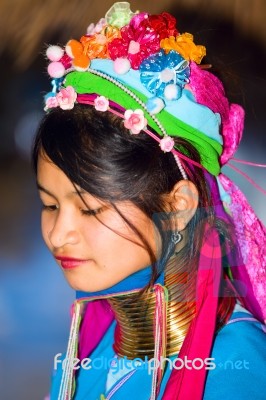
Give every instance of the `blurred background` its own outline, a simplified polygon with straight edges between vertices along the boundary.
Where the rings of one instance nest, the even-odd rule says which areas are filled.
[[[78,38],[84,34],[89,23],[98,21],[112,5],[114,1],[78,0],[0,0],[0,62],[1,80],[0,109],[0,177],[1,181],[0,234],[0,400],[34,400],[43,399],[49,390],[50,373],[54,355],[66,349],[69,321],[69,310],[74,294],[68,287],[42,241],[40,231],[40,208],[29,160],[31,142],[38,123],[43,114],[43,95],[50,90],[43,54],[48,43],[65,45],[69,38]],[[147,11],[152,14],[167,11],[176,16],[180,33],[189,32],[194,34],[196,43],[207,46],[207,60],[212,63],[224,79],[231,101],[241,103],[246,108],[246,121],[243,144],[241,144],[236,157],[259,163],[266,163],[266,87],[265,83],[266,47],[266,0],[150,0],[142,1],[132,0],[131,10]],[[249,199],[261,219],[266,223],[265,197],[242,177],[226,167],[223,171],[233,177]],[[265,169],[239,166],[266,190]]]

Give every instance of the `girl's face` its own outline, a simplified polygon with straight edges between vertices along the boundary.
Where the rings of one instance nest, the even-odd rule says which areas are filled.
[[[67,176],[54,164],[46,158],[40,156],[38,162],[37,179],[40,196],[43,204],[42,219],[42,234],[47,246],[56,259],[71,287],[76,290],[91,292],[105,289],[112,286],[133,273],[144,268],[151,263],[150,257],[137,234],[133,232],[118,213],[109,205],[95,198],[88,193],[81,190],[79,190],[89,209],[85,205]],[[116,204],[118,208],[129,221],[138,228],[149,244],[156,255],[156,243],[158,243],[158,235],[151,220],[141,211],[129,201],[124,201]]]

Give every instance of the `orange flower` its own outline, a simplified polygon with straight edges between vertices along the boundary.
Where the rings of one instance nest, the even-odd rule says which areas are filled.
[[[160,45],[168,54],[170,50],[175,50],[188,61],[195,61],[198,65],[206,54],[206,48],[201,45],[196,45],[193,41],[193,35],[189,33],[185,33],[175,37],[171,36],[168,38],[161,40]]]
[[[107,25],[103,29],[100,33],[92,35],[86,36],[81,37],[80,41],[84,47],[84,52],[90,59],[99,58],[109,58],[108,48],[108,44],[113,41],[113,39],[121,37],[119,29],[113,26]]]

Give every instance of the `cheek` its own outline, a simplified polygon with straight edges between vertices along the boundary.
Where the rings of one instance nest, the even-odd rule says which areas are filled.
[[[112,258],[117,260],[122,259],[128,263],[128,259],[136,260],[138,258],[147,257],[148,252],[141,238],[137,233],[133,231],[125,221],[114,211],[108,215],[109,219],[104,221],[105,226],[100,224],[93,232],[87,232],[87,241],[90,234],[92,234],[91,240],[94,245],[94,249],[101,250],[101,255],[108,255],[113,254]],[[133,226],[136,226],[144,240],[147,241],[155,255],[157,254],[156,248],[155,231],[153,223],[145,216],[143,214],[139,213],[126,212],[123,210],[126,217]],[[109,230],[106,226],[109,226]]]
[[[108,215],[108,219],[103,220],[103,224],[98,222],[96,228],[89,231],[87,230],[88,237],[96,242],[98,246],[109,249],[113,247],[119,252],[119,246],[121,246],[121,250],[128,247],[132,247],[132,241],[140,242],[140,240],[137,236],[123,219],[114,211]]]
[[[42,212],[41,221],[41,228],[42,236],[45,242],[49,249],[51,249],[51,244],[49,240],[49,233],[51,229],[52,224],[51,223],[50,218],[49,218],[43,213]]]
[[[114,211],[109,210],[105,214],[99,215],[99,220],[94,219],[93,217],[83,223],[80,230],[82,234],[81,236],[83,240],[82,244],[85,250],[91,251],[100,264],[110,265],[111,260],[116,259],[118,255],[125,251],[125,248],[132,246],[132,243],[128,240],[133,238],[132,232],[118,214]]]

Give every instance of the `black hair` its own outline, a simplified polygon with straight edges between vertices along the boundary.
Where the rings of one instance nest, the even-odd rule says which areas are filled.
[[[38,130],[33,147],[32,156],[33,167],[36,174],[39,155],[47,156],[53,163],[63,171],[77,189],[79,187],[99,199],[109,203],[120,213],[116,206],[117,201],[129,200],[141,210],[150,218],[154,220],[162,236],[162,258],[167,258],[174,248],[169,248],[171,229],[165,229],[165,206],[163,195],[171,192],[176,182],[183,179],[172,153],[164,153],[156,141],[143,132],[137,135],[130,134],[124,126],[122,119],[109,112],[101,112],[90,106],[78,104],[71,110],[63,110],[56,108],[49,112],[43,119]],[[199,192],[199,204],[198,211],[188,225],[188,235],[191,239],[183,261],[187,264],[192,259],[194,264],[201,245],[202,235],[199,230],[201,226],[200,221],[208,221],[211,226],[215,220],[212,205],[212,201],[209,188],[202,169],[186,165],[190,179],[196,186]],[[155,264],[155,256],[144,237],[140,233],[136,225],[129,222],[125,215],[121,215],[133,231],[138,235],[149,254],[153,268],[153,284],[158,274]],[[193,146],[187,141],[181,138],[176,138],[175,142],[178,149],[195,161],[200,162],[200,156]],[[199,234],[195,234],[196,227]]]

